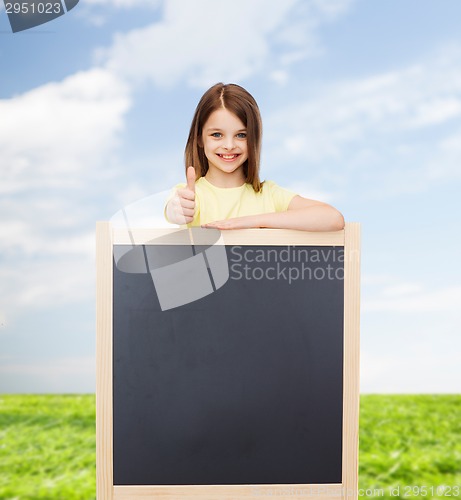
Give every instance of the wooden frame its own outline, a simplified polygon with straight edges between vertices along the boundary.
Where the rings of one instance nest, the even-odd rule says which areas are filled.
[[[342,482],[338,484],[293,484],[173,486],[113,486],[112,368],[112,342],[113,244],[142,243],[159,236],[171,235],[173,243],[176,229],[148,230],[119,231],[112,228],[108,222],[98,222],[96,233],[97,247],[96,264],[97,268],[96,355],[97,360],[96,401],[96,428],[97,500],[140,499],[155,498],[161,500],[191,499],[198,500],[234,500],[238,498],[273,497],[283,500],[307,497],[317,497],[325,500],[358,499],[358,442],[359,396],[360,252],[360,224],[348,223],[343,231],[318,233],[289,230],[255,229],[227,231],[222,232],[223,244],[344,246],[344,329],[343,410]]]

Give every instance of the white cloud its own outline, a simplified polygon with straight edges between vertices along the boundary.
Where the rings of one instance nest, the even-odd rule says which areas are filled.
[[[362,349],[361,353],[360,384],[361,393],[457,393],[461,393],[461,373],[459,368],[458,349],[446,350],[434,349],[434,343],[411,349],[402,343],[399,350],[383,353],[372,352]]]
[[[417,293],[422,291],[421,285],[413,283],[399,283],[399,284],[386,287],[382,290],[382,295],[385,297],[395,298],[407,296],[411,294]]]
[[[145,7],[153,9],[158,7],[162,0],[84,0],[84,6],[96,6],[102,5],[106,7],[125,8]]]
[[[115,147],[117,134],[123,129],[123,116],[131,105],[127,89],[113,74],[101,69],[94,69],[72,75],[61,82],[49,83],[10,99],[0,100],[0,115],[7,118],[0,121],[0,149],[1,153],[0,178],[0,191],[4,193],[14,193],[32,188],[75,186],[82,171],[91,171]]]
[[[43,393],[45,387],[47,393],[95,392],[95,358],[88,356],[81,357],[65,357],[53,359],[23,361],[15,358],[0,358],[0,392],[9,392],[14,388],[14,392]]]
[[[295,0],[277,2],[236,0],[232,3],[207,0],[188,2],[181,0],[165,0],[164,5],[164,17],[160,22],[116,36],[112,47],[97,51],[97,58],[105,63],[107,68],[133,81],[149,80],[159,86],[173,85],[185,80],[189,85],[201,87],[220,81],[240,81],[267,68],[275,68],[275,74],[280,76],[287,68],[277,67],[289,64],[289,57],[305,57],[318,50],[314,33],[318,24],[326,18],[330,18],[333,12],[345,11],[350,1],[328,1],[329,9],[319,2]],[[278,60],[274,61],[274,54],[271,50],[273,44],[280,45],[282,50]]]
[[[450,311],[456,313],[460,311],[461,297],[461,286],[449,286],[442,288],[430,290],[426,290],[422,285],[415,283],[397,283],[395,284],[386,286],[377,293],[369,297],[365,294],[362,301],[362,312],[367,313],[380,311],[412,313],[424,313],[431,312]]]
[[[8,214],[7,220],[2,223],[2,244],[4,248],[21,246],[26,253],[32,248],[35,233],[44,236],[40,231],[75,227],[88,213],[87,208],[81,204],[82,191],[89,194],[95,181],[111,177],[111,164],[124,124],[124,116],[130,106],[128,90],[115,76],[104,70],[95,69],[73,75],[60,82],[50,83],[9,99],[0,101],[0,115],[5,118],[0,123],[0,190],[2,197],[0,204],[4,217]]]
[[[399,276],[377,274],[363,276],[362,284],[361,369],[361,392],[402,393],[459,393],[461,389],[461,381],[459,364],[456,360],[461,346],[461,338],[458,333],[461,325],[461,287],[456,285],[436,288],[430,288],[417,281],[403,281]]]
[[[449,136],[439,143],[439,147],[441,151],[449,153],[461,153],[461,130],[459,130],[451,136]]]
[[[286,85],[289,79],[289,75],[288,72],[281,70],[277,70],[275,71],[274,71],[269,74],[269,78],[273,81],[282,86]]]
[[[124,116],[130,106],[130,97],[127,87],[111,73],[102,69],[92,69],[72,75],[60,82],[52,82],[11,98],[0,101],[0,185],[0,209],[3,221],[0,225],[0,237],[3,260],[0,270],[0,284],[3,300],[2,307],[9,318],[32,307],[47,307],[51,304],[84,300],[91,296],[94,279],[93,275],[95,208],[91,198],[98,189],[98,184],[111,178],[116,160],[114,156],[124,125]]]
[[[461,98],[449,97],[450,98],[436,97],[420,104],[419,108],[415,109],[414,116],[408,120],[408,126],[411,128],[416,128],[441,123],[461,115]]]
[[[452,45],[436,51],[417,63],[401,69],[360,79],[338,82],[312,91],[309,98],[272,113],[265,120],[265,140],[272,150],[268,156],[273,164],[288,163],[310,165],[323,165],[318,178],[331,175],[340,162],[342,174],[338,180],[345,179],[353,174],[356,181],[362,176],[369,186],[371,177],[378,189],[367,193],[375,197],[384,193],[427,189],[435,179],[461,178],[461,151],[459,139],[460,135],[446,130],[450,125],[454,126],[461,115],[461,46]],[[427,130],[435,130],[433,136],[428,139]]]
[[[317,8],[330,19],[334,19],[339,15],[345,13],[356,0],[313,0],[312,4]]]
[[[425,288],[416,282],[405,282],[391,276],[387,279],[383,276],[375,275],[371,280],[367,279],[362,303],[364,307],[361,322],[361,392],[404,393],[459,393],[461,389],[461,366],[457,360],[461,347],[461,337],[459,333],[461,325],[461,312],[459,308],[460,287]],[[366,297],[369,293],[368,286],[382,286],[378,293],[374,293],[372,301]]]
[[[439,141],[434,146],[434,154],[430,157],[425,165],[424,172],[425,178],[428,183],[432,181],[438,181],[448,179],[461,179],[461,129],[458,129]]]
[[[80,0],[79,9],[75,11],[75,15],[83,19],[90,24],[97,27],[105,26],[110,21],[110,17],[114,10],[128,10],[143,9],[151,12],[158,9],[162,5],[162,0]]]
[[[324,191],[320,189],[317,189],[314,185],[303,182],[288,182],[284,183],[283,187],[296,193],[303,197],[315,200],[320,200],[327,203],[331,203],[337,198],[334,193]]]
[[[286,147],[288,152],[297,153],[302,151],[303,155],[307,154],[314,159],[326,157],[338,157],[342,152],[344,145],[362,140],[371,132],[392,132],[396,130],[402,131],[412,128],[418,128],[440,123],[461,115],[461,71],[456,63],[461,57],[461,52],[448,66],[442,67],[432,59],[423,69],[411,67],[402,71],[351,82],[343,82],[329,87],[314,99],[299,103],[279,113],[274,113],[270,120],[286,124],[295,123],[298,130],[300,123],[305,125],[301,128],[302,132],[295,135],[287,134]],[[447,92],[450,96],[442,97]],[[286,120],[289,115],[292,120]]]
[[[85,370],[94,372],[95,360],[93,357],[83,357],[81,358],[63,358],[51,361],[51,364],[49,360],[43,363],[25,364],[19,364],[10,359],[4,365],[0,366],[0,373],[4,373],[17,374],[21,373],[38,375],[49,374],[53,374],[57,376],[65,374],[76,374],[81,372],[82,368]]]
[[[59,304],[73,303],[90,300],[94,295],[94,258],[84,258],[79,255],[69,255],[65,253],[57,257],[53,256],[43,259],[17,258],[9,268],[4,265],[12,261],[6,261],[0,270],[0,288],[4,313],[10,320],[17,314],[27,314],[27,311],[51,306],[55,307]]]

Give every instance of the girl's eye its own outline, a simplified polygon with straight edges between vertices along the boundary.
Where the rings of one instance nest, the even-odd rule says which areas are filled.
[[[237,137],[240,139],[244,139],[248,136],[247,135],[246,133],[240,133],[236,135],[238,136]]]
[[[217,132],[211,134],[213,138],[214,137],[219,138],[221,137],[221,134]]]

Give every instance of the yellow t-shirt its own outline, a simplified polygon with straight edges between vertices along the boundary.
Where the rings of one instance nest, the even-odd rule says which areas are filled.
[[[196,206],[194,220],[186,226],[197,226],[211,222],[237,217],[286,211],[290,202],[296,193],[280,187],[274,181],[265,181],[261,192],[256,193],[251,184],[246,183],[241,186],[232,188],[222,188],[214,186],[205,177],[201,177],[195,182]],[[186,187],[185,182],[175,185],[174,190]]]

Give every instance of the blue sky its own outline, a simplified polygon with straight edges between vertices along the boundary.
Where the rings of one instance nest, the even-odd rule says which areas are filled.
[[[94,229],[96,220],[107,220],[123,206],[170,187],[183,179],[182,154],[192,114],[203,91],[216,81],[235,82],[247,88],[260,104],[264,126],[262,176],[308,197],[323,199],[339,208],[348,220],[363,223],[361,392],[461,392],[461,307],[459,201],[461,174],[461,3],[457,0],[438,2],[423,0],[296,0],[276,1],[82,0],[72,11],[48,24],[12,35],[3,7],[0,18],[0,392],[93,392],[95,373]]]

